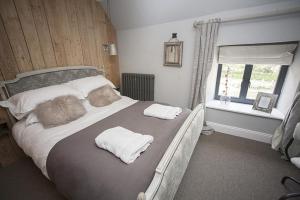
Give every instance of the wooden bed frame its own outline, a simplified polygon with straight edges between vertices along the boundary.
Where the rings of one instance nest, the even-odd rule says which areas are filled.
[[[202,105],[198,105],[191,113],[181,127],[159,163],[155,171],[155,174],[151,183],[146,191],[141,191],[137,198],[139,200],[169,200],[173,199],[175,195],[186,169],[201,132],[204,118],[204,111]],[[40,70],[18,74],[15,80],[3,81],[0,83],[2,100],[4,100],[18,93],[29,90],[67,82],[75,79],[102,74],[105,75],[104,71],[92,66],[74,66],[70,67],[64,67]],[[11,126],[17,121],[10,115]]]

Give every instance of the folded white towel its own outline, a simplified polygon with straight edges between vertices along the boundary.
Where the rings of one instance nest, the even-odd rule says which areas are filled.
[[[163,119],[173,119],[177,116],[182,112],[182,109],[178,107],[167,106],[159,104],[152,104],[152,105],[145,109],[144,111],[144,115],[149,116],[155,117]]]
[[[105,130],[105,131],[98,135],[95,139],[97,146],[103,149],[107,150],[112,153],[116,156],[118,157],[124,162],[128,164],[133,163],[136,158],[140,156],[141,153],[147,149],[149,145],[153,142],[153,137],[149,135],[142,135],[138,133],[135,133],[127,129],[118,126],[110,129]]]

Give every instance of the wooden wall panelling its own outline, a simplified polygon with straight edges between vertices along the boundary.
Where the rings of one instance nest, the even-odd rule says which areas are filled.
[[[101,44],[101,49],[102,57],[104,65],[104,69],[106,74],[106,77],[109,79],[111,79],[111,74],[109,66],[110,65],[109,60],[109,55],[104,50],[103,46]],[[105,22],[103,23],[101,23],[100,28],[101,34],[101,38],[103,42],[103,44],[106,44],[108,42],[107,29],[107,17],[105,14]]]
[[[92,5],[94,14],[97,16],[98,22],[102,23],[106,23],[106,13],[101,4],[99,1],[92,1],[93,4]]]
[[[29,71],[33,70],[31,60],[27,47],[23,33],[18,16],[16,10],[13,0],[0,0],[0,13],[3,20],[4,26],[6,31],[8,35],[9,40],[19,69],[22,72]]]
[[[78,27],[81,40],[81,44],[83,57],[83,64],[86,65],[92,65],[91,56],[89,48],[88,38],[87,32],[87,28],[86,26],[84,13],[81,9],[82,9],[81,7],[83,4],[84,3],[79,0],[75,0],[76,9],[77,13]]]
[[[77,10],[78,23],[81,40],[82,49],[83,53],[83,59],[84,65],[86,65],[99,66],[99,65],[96,52],[96,48],[94,30],[94,21],[92,16],[91,1],[92,0],[84,0],[86,1],[79,0],[75,0],[76,4]]]
[[[21,25],[24,35],[29,52],[31,59],[34,70],[35,69],[44,68],[45,64],[41,49],[40,44],[39,38],[37,33],[35,24],[31,9],[31,6],[29,0],[14,0],[17,11]]]
[[[98,52],[97,49],[99,48],[96,43],[97,39],[96,41],[95,29],[97,25],[95,24],[95,20],[93,14],[93,9],[94,1],[96,0],[87,0],[84,7],[85,8],[84,11],[86,18],[87,21],[88,35],[89,33],[88,38],[89,46],[92,59],[92,65],[94,66],[98,66],[96,67],[101,68],[102,62],[100,61],[101,57],[102,56],[96,53]]]
[[[57,66],[56,60],[53,47],[47,20],[46,18],[45,11],[42,0],[30,0],[31,9],[35,24],[39,40],[41,51],[43,55],[45,66],[42,66],[43,68],[48,67],[53,67]]]
[[[0,73],[0,81],[4,81],[4,78],[1,71]],[[1,115],[0,114],[0,116],[1,116]]]
[[[67,52],[68,58],[68,64],[71,65],[82,65],[83,63],[83,57],[82,52],[81,41],[78,28],[77,11],[75,2],[73,2],[77,0],[65,0],[66,2],[67,13],[68,19],[69,29],[70,27],[69,34],[68,42],[69,44],[71,49],[70,52]]]
[[[107,51],[105,55],[106,57],[107,67],[106,65],[107,71],[108,71],[110,75],[110,79],[112,80],[114,79],[113,76],[113,72],[111,67],[112,63],[112,58],[113,56],[108,55]],[[107,42],[114,42],[111,39],[111,37],[109,35],[111,31],[110,30],[110,22],[107,18],[106,22],[106,26],[105,33],[104,31],[105,37]]]
[[[9,42],[8,37],[5,30],[4,25],[1,18],[0,19],[0,64],[1,74],[1,78],[6,80],[15,78],[15,75],[20,72],[19,71],[18,67]]]
[[[17,73],[21,72],[30,71],[40,68],[65,66],[72,65],[92,65],[101,68],[104,66],[108,78],[112,80],[117,86],[119,83],[118,56],[109,56],[103,49],[103,44],[111,41],[116,43],[116,33],[105,12],[100,3],[93,0],[0,0],[0,14],[1,18],[0,29],[0,66],[0,79],[13,79]]]
[[[111,78],[113,82],[117,85],[120,85],[120,78],[119,65],[118,56],[109,56],[109,67],[111,75]],[[117,35],[116,31],[111,23],[109,23],[108,26],[107,30],[108,34],[107,33],[109,42],[114,42],[117,46]]]
[[[110,30],[112,26],[112,25],[109,21],[105,12],[100,3],[101,2],[95,2],[96,6],[93,6],[94,10],[93,11],[95,19],[96,26],[95,30],[97,49],[97,54],[101,56],[102,65],[104,66],[104,70],[106,71],[106,75],[114,84],[118,86],[120,85],[119,78],[118,62],[116,62],[118,60],[118,56],[109,56],[106,51],[105,53],[103,48],[103,44],[109,42],[116,42],[116,39],[115,34],[111,39],[109,36],[112,31]],[[115,62],[118,66],[113,66],[115,65]],[[112,68],[117,68],[115,69]]]
[[[67,57],[65,49],[65,39],[69,36],[66,32],[67,18],[66,9],[64,0],[43,0],[45,9],[51,37],[52,39],[53,46],[57,64],[59,66],[66,66],[68,65],[67,61]]]
[[[100,68],[104,68],[104,64],[105,66],[103,55],[104,55],[103,46],[104,42],[105,42],[102,37],[102,30],[105,25],[105,13],[100,3],[101,2],[93,1],[92,10],[93,8],[94,26],[94,33],[96,45],[96,52],[99,65]]]

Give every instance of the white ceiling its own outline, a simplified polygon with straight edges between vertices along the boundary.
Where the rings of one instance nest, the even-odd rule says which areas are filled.
[[[262,5],[279,2],[285,0],[110,0],[110,9],[112,21],[117,29],[127,29],[140,27],[144,26],[157,24],[190,18],[198,17],[223,11],[230,10],[238,9]],[[106,5],[105,2],[108,0],[100,0]]]

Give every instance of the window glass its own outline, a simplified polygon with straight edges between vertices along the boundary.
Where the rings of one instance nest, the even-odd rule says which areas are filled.
[[[220,80],[219,91],[219,95],[226,95],[232,97],[237,97],[238,99],[240,92],[241,88],[241,84],[243,77],[245,66],[244,64],[223,64],[222,66],[222,70]]]
[[[254,64],[253,66],[250,83],[247,94],[247,99],[255,99],[257,95],[258,91],[259,92],[273,93],[277,80],[281,66],[280,65],[264,64]]]

